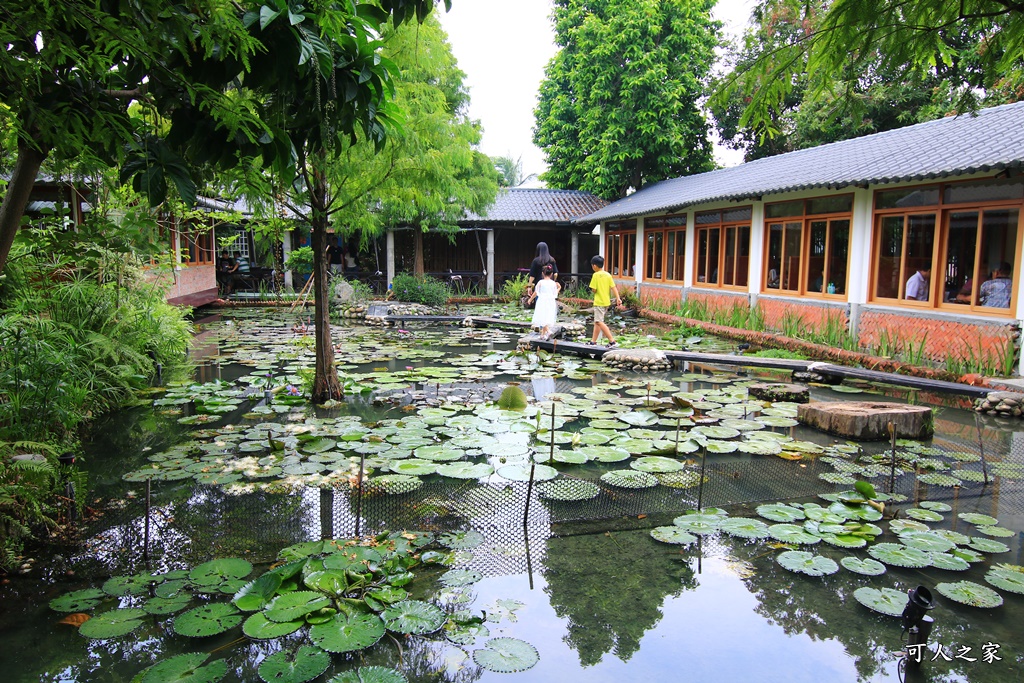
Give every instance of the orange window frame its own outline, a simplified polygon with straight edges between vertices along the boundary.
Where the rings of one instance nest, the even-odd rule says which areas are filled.
[[[852,194],[818,197],[769,204],[765,206],[763,264],[760,286],[761,293],[773,295],[807,297],[840,300],[846,300],[849,282],[850,248],[852,238]],[[815,225],[825,223],[825,241],[822,247],[822,263],[820,275],[820,288],[814,289],[811,277],[814,273],[811,268]],[[839,285],[833,269],[831,255],[844,221],[846,225],[846,253],[842,268],[842,279]],[[851,207],[847,210],[811,213],[812,202],[828,199],[849,200]],[[790,215],[768,218],[769,206],[796,203],[803,205],[801,212]],[[772,231],[780,225],[782,229],[779,263],[772,262]],[[799,245],[795,254],[788,252],[786,229],[799,229]],[[773,268],[776,272],[779,287],[769,287]],[[829,294],[829,284],[833,285],[836,291]]]
[[[695,223],[695,240],[694,257],[695,287],[742,291],[747,291],[749,284],[751,217],[751,207],[747,206],[698,213]],[[744,218],[730,219],[725,215],[747,213]],[[719,216],[717,220],[711,220],[716,212]],[[708,222],[700,223],[701,218]]]
[[[686,214],[651,218],[645,219],[644,236],[645,244],[644,261],[644,281],[655,282],[682,282],[684,277],[685,259]]]
[[[614,277],[623,278],[630,278],[634,276],[631,270],[635,265],[636,221],[617,221],[606,224],[605,231],[605,270]]]

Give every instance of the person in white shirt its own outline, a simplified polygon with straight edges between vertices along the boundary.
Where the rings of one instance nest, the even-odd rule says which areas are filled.
[[[908,280],[906,284],[905,297],[907,300],[928,301],[929,295],[929,291],[930,265],[926,265],[915,272]]]

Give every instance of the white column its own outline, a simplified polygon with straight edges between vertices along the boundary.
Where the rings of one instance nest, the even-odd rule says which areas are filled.
[[[762,280],[762,271],[764,264],[763,256],[764,252],[764,204],[761,200],[752,203],[751,228],[749,251],[748,276],[748,293],[759,294]]]
[[[695,260],[696,250],[695,227],[695,212],[691,210],[687,212],[687,220],[685,237],[684,241],[685,247],[685,251],[683,281],[684,287],[692,287],[695,280]]]
[[[599,224],[599,231],[598,238],[599,236],[598,254],[607,259],[607,255],[605,252],[606,245],[605,244],[605,225],[603,222]]]
[[[847,301],[853,304],[867,303],[870,286],[872,227],[872,192],[868,189],[857,188],[854,192],[849,250],[849,259],[847,293]]]
[[[282,264],[286,263],[292,250],[292,231],[288,230],[284,232],[282,243]],[[284,269],[284,276],[283,281],[285,289],[293,289],[293,275],[292,271],[283,265]]]
[[[494,230],[492,229],[487,231],[487,246],[486,257],[487,261],[486,266],[487,274],[486,272],[487,294],[492,297],[495,291],[494,268],[495,238]]]
[[[579,235],[578,231],[574,230],[571,233],[571,241],[570,272],[575,272],[578,270],[579,250]]]
[[[396,274],[394,231],[390,227],[386,232],[386,277],[387,281],[386,286],[390,286],[392,284]]]
[[[635,254],[634,277],[636,284],[643,282],[643,268],[645,261],[645,241],[644,228],[645,218],[637,218],[637,228],[635,246]]]

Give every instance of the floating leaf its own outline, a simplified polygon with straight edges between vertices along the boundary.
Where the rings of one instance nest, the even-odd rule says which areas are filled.
[[[945,487],[954,487],[958,486],[962,483],[960,479],[950,475],[932,472],[933,473],[922,474],[918,476],[918,480],[924,483],[931,485]]]
[[[486,637],[490,634],[489,630],[485,625],[475,623],[463,624],[459,624],[452,622],[447,622],[444,628],[445,637],[452,642],[461,645],[472,645],[478,637]]]
[[[932,566],[938,569],[954,571],[963,571],[968,569],[970,565],[965,559],[951,553],[932,553]]]
[[[234,595],[232,601],[241,611],[253,611],[260,610],[272,600],[282,583],[282,576],[275,572],[268,572],[257,579],[248,583]]]
[[[304,645],[294,652],[282,650],[269,655],[260,663],[258,670],[259,677],[267,683],[304,683],[318,677],[326,671],[332,661],[330,655],[322,650],[308,645]]]
[[[485,539],[481,533],[473,530],[457,531],[445,533],[438,537],[438,542],[443,546],[453,550],[467,550],[475,548],[482,544]]]
[[[862,559],[850,556],[841,559],[840,564],[848,570],[858,574],[869,576],[876,576],[884,574],[887,571],[885,565],[875,560],[868,558]]]
[[[979,525],[994,525],[998,524],[998,520],[991,516],[978,513],[961,513],[957,516],[963,520],[972,524]]]
[[[78,628],[85,622],[92,618],[89,614],[79,612],[77,613],[69,614],[57,622],[59,624],[70,625]]]
[[[147,616],[144,610],[136,608],[112,609],[94,617],[83,623],[79,628],[79,633],[87,638],[96,639],[102,639],[113,638],[125,635],[133,631],[142,625],[142,619]]]
[[[996,587],[1013,593],[1024,594],[1024,568],[1013,565],[1005,564],[998,564],[989,569],[984,578],[986,582]]]
[[[912,519],[925,522],[940,522],[945,518],[937,512],[931,510],[916,508],[910,508],[905,511],[905,514]]]
[[[409,493],[418,489],[422,486],[423,482],[418,477],[407,474],[389,474],[368,478],[364,483],[364,487],[368,493],[372,493],[388,495],[396,495]]]
[[[269,620],[281,623],[296,620],[310,613],[329,606],[331,602],[329,598],[317,592],[311,591],[295,591],[277,596],[267,605],[264,614]]]
[[[511,385],[503,390],[497,402],[498,407],[504,410],[517,411],[521,411],[525,410],[528,404],[527,398],[525,393],[519,386]]]
[[[818,543],[821,539],[820,537],[807,532],[803,527],[792,524],[776,524],[768,527],[769,534],[775,539],[785,543],[804,544],[809,545]]]
[[[434,605],[426,602],[415,600],[407,600],[390,605],[381,615],[388,630],[399,633],[417,635],[431,633],[438,630],[444,622],[445,618],[444,612]]]
[[[931,564],[931,556],[926,552],[895,543],[878,543],[868,548],[868,553],[874,558],[888,565],[912,568],[926,567]]]
[[[772,521],[781,522],[791,522],[801,520],[805,518],[805,513],[800,509],[781,503],[761,505],[756,508],[757,514]]]
[[[176,613],[182,610],[190,604],[192,600],[192,595],[187,593],[182,593],[172,597],[155,597],[148,599],[142,607],[148,614],[164,616]]]
[[[625,412],[616,414],[617,419],[630,425],[646,427],[653,426],[658,423],[658,416],[653,412],[645,410],[634,410],[636,411]]]
[[[242,629],[245,635],[254,639],[274,639],[294,632],[306,625],[306,621],[302,619],[286,622],[276,622],[268,620],[262,612],[257,612],[245,620]]]
[[[328,683],[409,683],[404,674],[397,670],[379,666],[365,666],[357,669],[340,673],[329,680]]]
[[[496,473],[500,476],[511,481],[528,482],[531,477],[531,465],[507,465],[498,469]],[[539,464],[533,465],[533,477],[535,481],[546,481],[554,479],[558,476],[558,470],[550,466]]]
[[[369,647],[377,642],[385,633],[384,623],[377,614],[357,614],[337,613],[330,621],[310,627],[309,636],[313,643],[324,650],[334,653],[354,652]]]
[[[899,534],[907,532],[925,532],[929,531],[929,527],[924,523],[911,520],[892,519],[889,523],[889,529],[894,533]]]
[[[252,566],[248,561],[238,558],[224,558],[204,563],[192,569],[188,578],[194,583],[201,586],[217,585],[229,580],[246,578],[252,571]]]
[[[980,552],[989,553],[1001,553],[1009,551],[1009,547],[1005,544],[988,538],[976,537],[972,537],[968,546],[972,549]]]
[[[748,518],[731,518],[723,521],[720,526],[720,530],[731,536],[750,539],[764,539],[769,537],[768,525],[756,519]]]
[[[902,615],[908,599],[907,594],[899,590],[888,588],[879,589],[868,587],[861,587],[854,591],[853,596],[859,603],[872,610],[886,615],[898,617]]]
[[[676,526],[664,526],[651,529],[650,533],[651,537],[658,541],[671,544],[688,545],[696,541],[697,537],[690,533]]]
[[[994,608],[1003,604],[1003,598],[992,589],[970,581],[960,581],[953,583],[940,583],[935,586],[935,590],[945,597],[956,602],[970,606],[984,608]]]
[[[102,590],[97,588],[89,588],[71,592],[50,601],[49,606],[52,610],[60,612],[79,612],[92,609],[99,604],[103,600],[107,598],[108,594]]]
[[[151,584],[155,582],[152,574],[148,573],[131,576],[119,576],[110,578],[103,584],[102,589],[105,593],[111,596],[118,597],[129,595],[138,596],[147,595]]]
[[[836,562],[826,557],[803,551],[790,550],[780,554],[775,558],[779,564],[788,570],[814,577],[822,576],[836,573],[839,568]]]
[[[476,664],[489,671],[500,673],[513,673],[527,670],[533,667],[539,660],[539,655],[536,649],[527,642],[513,638],[495,638],[486,642],[483,648],[473,651],[473,659]]]
[[[630,463],[630,467],[643,472],[656,473],[665,473],[678,471],[683,469],[684,465],[679,461],[671,458],[659,456],[646,456],[635,459]]]
[[[848,548],[859,548],[863,547],[867,544],[867,540],[861,536],[845,533],[821,533],[821,539],[826,543],[837,547]]]
[[[953,508],[951,506],[945,503],[934,501],[923,501],[919,504],[921,508],[940,513],[950,512]]]
[[[577,479],[564,478],[545,482],[538,486],[538,491],[541,498],[558,501],[580,501],[594,498],[600,493],[600,487],[592,482]]]
[[[474,570],[462,569],[454,569],[447,572],[440,577],[440,583],[445,586],[450,587],[465,586],[482,580],[483,576],[480,572]]]
[[[976,530],[979,533],[989,536],[995,537],[1008,538],[1016,536],[1016,532],[1010,529],[998,526],[990,525],[979,525]]]
[[[180,635],[192,637],[204,637],[219,634],[231,629],[242,622],[243,616],[232,605],[224,603],[210,603],[185,612],[174,619],[173,624],[174,631]]]
[[[613,470],[605,473],[601,477],[601,481],[616,487],[634,489],[654,487],[658,485],[658,479],[652,474],[635,470]]]
[[[932,553],[944,553],[955,547],[955,544],[942,536],[931,532],[907,532],[899,535],[900,542],[909,547]]]
[[[225,677],[227,673],[227,662],[221,658],[204,665],[205,661],[210,657],[210,653],[187,653],[174,656],[159,662],[145,669],[134,679],[140,683],[215,683]]]
[[[477,479],[491,475],[494,471],[493,467],[486,463],[453,462],[444,464],[437,466],[437,474],[450,478],[461,479]]]

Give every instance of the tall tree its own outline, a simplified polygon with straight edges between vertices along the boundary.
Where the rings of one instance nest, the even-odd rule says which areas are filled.
[[[522,157],[514,158],[511,153],[505,156],[494,157],[493,162],[494,166],[498,173],[498,182],[500,187],[516,187],[524,182],[522,162]]]
[[[816,87],[802,67],[794,76],[792,89],[769,109],[770,125],[740,125],[748,100],[739,87],[728,90],[728,96],[710,100],[710,105],[721,140],[728,146],[743,151],[748,161],[794,150],[892,129],[942,116],[951,105],[940,80],[935,74],[914,74],[910,80],[897,79],[878,63],[850,84],[848,94],[858,101],[856,111],[837,98],[834,91],[843,89],[832,75],[818,74],[819,78],[829,78],[835,87],[826,89]],[[769,59],[770,55],[805,40],[815,32],[825,12],[826,0],[766,0],[753,9],[750,26],[743,36],[740,47],[731,52],[731,69],[716,82],[715,87],[755,71],[759,60]]]
[[[863,116],[865,99],[857,94],[878,73],[897,83],[918,83],[937,78],[940,95],[947,101],[946,111],[972,111],[981,104],[1019,100],[1024,82],[1024,4],[1013,0],[914,0],[835,0],[827,4],[820,19],[808,16],[819,4],[800,2],[805,18],[812,19],[804,36],[766,50],[743,71],[736,71],[718,87],[713,99],[722,107],[738,91],[744,106],[739,125],[771,136],[781,133],[778,116],[795,90],[806,85],[804,98],[833,104],[821,113],[836,116],[848,113],[854,120]]]
[[[272,93],[298,69],[317,70],[333,100],[330,128],[350,135],[360,128],[382,143],[389,120],[390,69],[378,59],[380,27],[392,16],[397,24],[414,17],[422,19],[433,9],[433,0],[379,0],[377,4],[315,3],[305,7],[291,0],[201,0],[169,5],[161,0],[40,0],[0,4],[0,83],[1,115],[16,132],[18,155],[0,210],[0,270],[4,266],[40,165],[51,154],[63,157],[89,155],[106,164],[124,163],[124,177],[159,204],[171,183],[186,203],[194,199],[195,183],[188,162],[233,164],[240,149],[260,151],[278,161],[291,158],[290,139],[265,123],[264,93]],[[140,130],[127,110],[133,101],[145,104],[169,123],[162,131]]]
[[[719,25],[709,17],[715,0],[554,0],[555,39],[560,49],[547,67],[535,116],[534,142],[546,152],[549,169],[542,177],[553,187],[581,189],[611,200],[623,196],[629,191],[661,179],[705,171],[713,166],[707,123],[699,105],[714,57]]]

